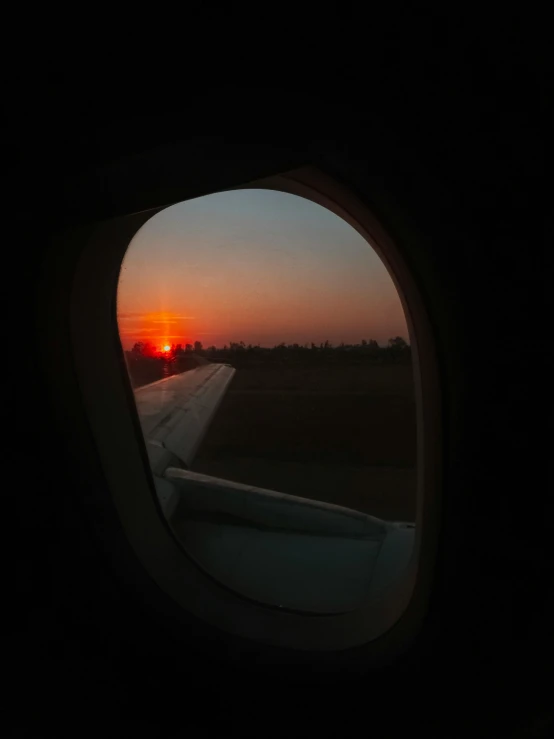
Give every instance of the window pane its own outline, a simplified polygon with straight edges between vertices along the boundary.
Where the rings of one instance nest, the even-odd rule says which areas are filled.
[[[367,596],[368,574],[379,556],[387,529],[370,517],[393,522],[415,522],[416,496],[416,420],[411,353],[405,316],[396,288],[377,253],[355,229],[330,211],[306,199],[280,192],[252,189],[214,194],[172,206],[150,219],[133,238],[123,263],[118,290],[119,331],[162,505],[176,532],[199,563],[236,590],[263,602],[324,612],[350,608]],[[241,565],[229,567],[240,548]],[[308,501],[344,507],[347,513]]]

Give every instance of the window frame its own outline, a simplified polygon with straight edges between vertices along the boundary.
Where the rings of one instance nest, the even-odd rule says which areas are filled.
[[[405,650],[418,633],[427,608],[438,545],[442,445],[439,376],[432,328],[420,293],[397,245],[365,204],[349,190],[314,167],[303,167],[294,171],[245,183],[225,190],[262,188],[277,190],[304,197],[327,208],[353,226],[378,253],[393,279],[405,311],[412,350],[417,423],[417,503],[415,547],[406,575],[386,599],[378,603],[364,604],[349,613],[322,616],[284,612],[272,606],[253,603],[204,574],[187,555],[185,545],[176,539],[162,513],[155,490],[120,341],[116,313],[116,298],[120,269],[130,241],[142,224],[175,202],[133,215],[118,217],[65,236],[82,251],[73,279],[70,307],[72,356],[92,434],[123,530],[140,562],[159,587],[184,609],[217,629],[259,644],[317,653],[361,649],[364,660],[391,659]]]

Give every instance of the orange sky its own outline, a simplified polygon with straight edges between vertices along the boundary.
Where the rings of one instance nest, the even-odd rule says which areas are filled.
[[[363,339],[375,339],[383,345],[392,336],[400,335],[409,339],[400,300],[388,273],[374,251],[354,229],[326,209],[297,196],[264,190],[242,190],[206,196],[170,207],[150,219],[133,238],[123,262],[118,289],[118,322],[123,347],[128,350],[139,339],[158,345],[201,341],[206,346],[222,346],[234,341],[272,346],[278,343],[333,342],[359,343]]]

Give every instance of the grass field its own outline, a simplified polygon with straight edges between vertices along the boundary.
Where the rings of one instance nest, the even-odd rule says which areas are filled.
[[[416,486],[416,427],[412,372],[410,365],[343,364],[332,366],[304,366],[284,364],[280,366],[245,367],[238,370],[195,460],[193,469],[199,472],[292,494],[342,505],[387,519],[415,520]]]

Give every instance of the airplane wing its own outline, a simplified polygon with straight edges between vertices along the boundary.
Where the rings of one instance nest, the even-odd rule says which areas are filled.
[[[195,454],[215,414],[235,372],[230,365],[211,363],[158,381],[135,390],[135,400],[149,456],[151,467],[154,475],[162,476],[169,465],[190,467]]]
[[[163,512],[179,539],[186,544],[187,553],[210,575],[242,595],[259,602],[311,613],[339,613],[352,610],[368,599],[379,599],[405,572],[411,560],[415,530],[412,523],[386,521],[343,507],[195,473],[188,469],[236,370],[227,365],[209,364],[135,390],[136,403],[153,473],[157,493]]]

